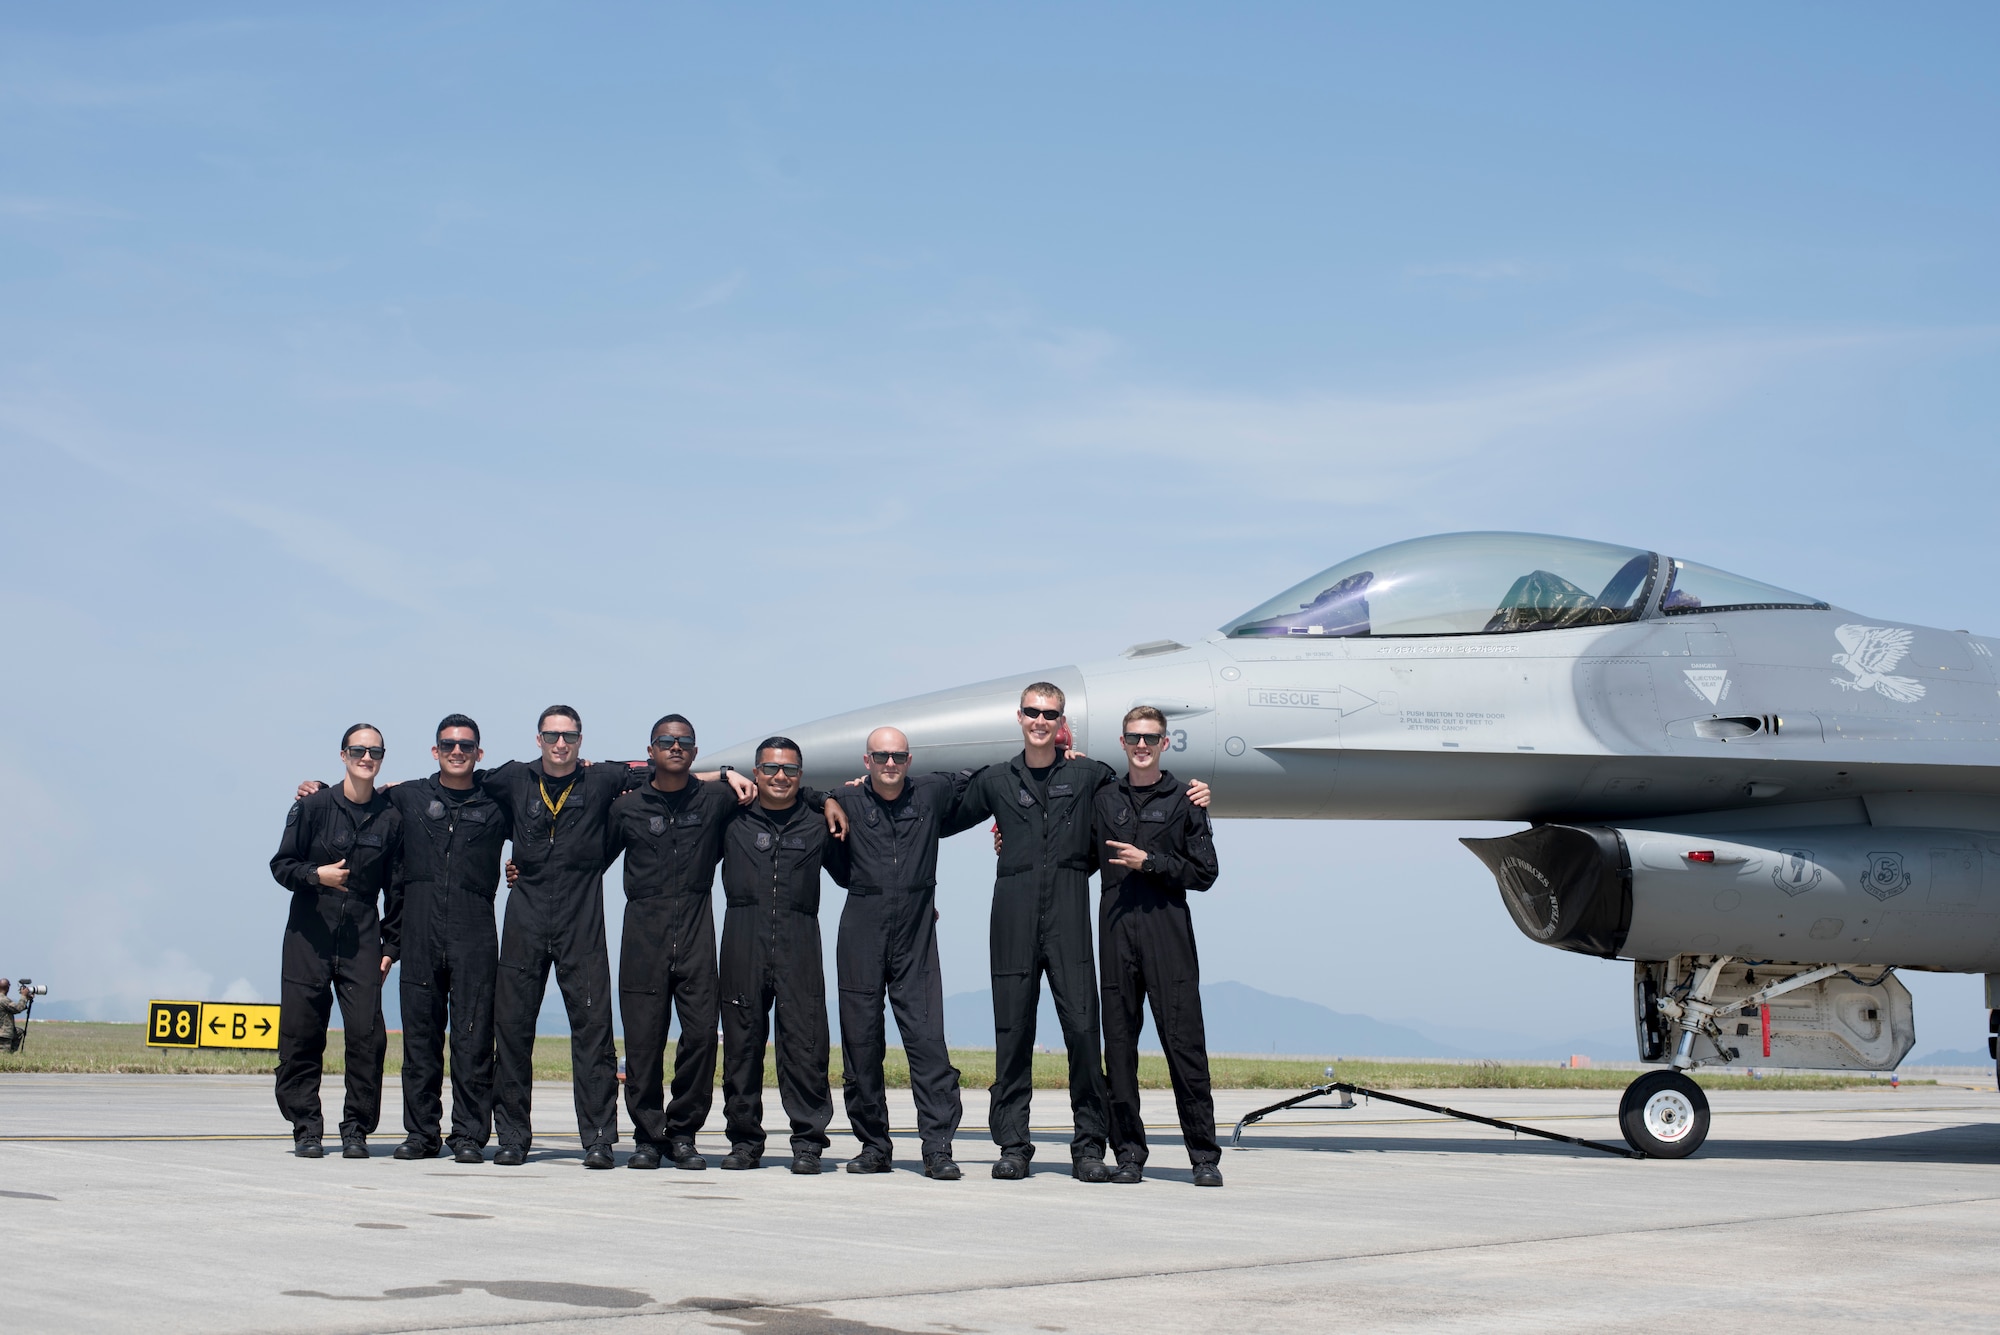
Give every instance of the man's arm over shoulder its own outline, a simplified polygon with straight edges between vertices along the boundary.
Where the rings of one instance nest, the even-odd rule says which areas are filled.
[[[612,804],[606,820],[606,845],[604,859],[607,866],[625,851],[629,842],[626,833],[626,822],[639,812],[644,800],[630,791],[618,797]]]
[[[951,809],[944,814],[941,823],[941,835],[950,836],[972,828],[993,815],[991,793],[995,767],[989,766],[976,771],[962,770],[948,776],[954,783],[956,797]]]

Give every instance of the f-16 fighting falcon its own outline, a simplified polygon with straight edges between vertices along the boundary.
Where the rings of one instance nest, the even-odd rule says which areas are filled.
[[[1733,1063],[1840,1070],[1893,1070],[1914,1043],[1913,1005],[1895,969],[1985,973],[1996,1034],[2000,1028],[2000,712],[1992,638],[1889,621],[1672,555],[1592,541],[1517,533],[1460,533],[1391,544],[1318,572],[1192,644],[1156,639],[1104,661],[1025,672],[787,728],[817,765],[808,780],[833,785],[872,727],[893,723],[910,737],[912,774],[1004,763],[1020,746],[1014,714],[1023,685],[1043,679],[1061,688],[1080,751],[1114,755],[1121,720],[1133,705],[1153,705],[1168,721],[1167,765],[1179,777],[1213,784],[1215,817],[1522,821],[1520,833],[1464,842],[1494,875],[1508,913],[1528,937],[1553,947],[1632,963],[1638,1057],[1659,1064],[1626,1089],[1620,1125],[1631,1146],[1659,1158],[1690,1155],[1708,1134],[1709,1109],[1689,1070]],[[747,766],[745,747],[722,759]]]

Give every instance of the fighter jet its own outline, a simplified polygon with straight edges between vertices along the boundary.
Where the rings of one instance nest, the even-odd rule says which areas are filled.
[[[1659,1158],[1691,1155],[1709,1132],[1709,1106],[1689,1070],[1734,1063],[1828,1070],[1894,1070],[1915,1042],[1912,1000],[1895,969],[1984,973],[1993,1031],[2000,1034],[2000,702],[1992,638],[1866,617],[1808,596],[1665,554],[1564,537],[1484,531],[1428,537],[1381,547],[1316,574],[1191,644],[1152,640],[1105,661],[1028,671],[794,726],[812,780],[829,785],[855,775],[867,731],[891,723],[910,736],[919,773],[1003,762],[1021,746],[1014,713],[1023,684],[1044,678],[1064,688],[1078,749],[1113,756],[1124,711],[1147,702],[1168,716],[1175,773],[1210,782],[1217,817],[1524,821],[1525,830],[1463,843],[1492,871],[1512,921],[1538,943],[1633,964],[1637,1057],[1662,1066],[1638,1076],[1621,1099],[1620,1127],[1633,1148]],[[723,758],[747,767],[747,746]]]

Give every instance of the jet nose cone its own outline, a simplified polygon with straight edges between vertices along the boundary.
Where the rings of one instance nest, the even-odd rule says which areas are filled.
[[[1023,747],[1016,713],[1023,687],[1040,680],[1062,688],[1073,733],[1086,735],[1084,678],[1074,665],[1029,672],[904,699],[774,731],[801,746],[805,783],[827,789],[863,774],[862,757],[869,732],[887,725],[901,729],[911,741],[913,774],[974,768],[1008,759]],[[755,739],[730,747],[718,756],[703,756],[703,764],[727,764],[746,771],[755,764]]]

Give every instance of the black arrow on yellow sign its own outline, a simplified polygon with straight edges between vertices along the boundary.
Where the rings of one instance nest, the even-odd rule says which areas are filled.
[[[258,1029],[261,1036],[269,1033],[272,1027],[270,1021],[265,1018],[259,1018]]]

